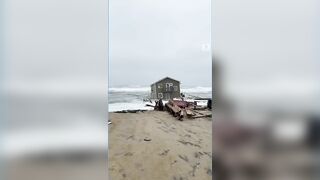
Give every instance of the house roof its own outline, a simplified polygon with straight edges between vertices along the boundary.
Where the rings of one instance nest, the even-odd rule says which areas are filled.
[[[153,85],[165,79],[171,79],[172,80],[180,83],[180,81],[174,79],[169,77],[164,77],[166,78],[163,78],[157,81],[150,85]]]

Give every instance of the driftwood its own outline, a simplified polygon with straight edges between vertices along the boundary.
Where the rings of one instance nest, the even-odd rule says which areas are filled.
[[[184,110],[180,110],[180,114],[179,115],[178,120],[183,121],[184,114]]]
[[[192,116],[192,118],[199,118],[208,117],[212,117],[212,114],[207,114],[203,115],[200,115]]]
[[[198,98],[193,99],[195,100],[211,100],[211,98],[205,98],[198,97]]]
[[[156,104],[155,105],[154,107],[153,105],[154,109],[155,110],[163,111],[165,107],[164,107],[162,99],[158,100],[160,101],[155,101]]]
[[[194,104],[190,103],[188,103],[185,101],[169,100],[168,103],[165,104],[166,110],[170,113],[175,117],[182,121],[184,117],[195,118],[207,117],[211,117],[213,115],[211,114],[204,114],[200,112],[196,111],[197,110],[203,110],[208,108],[201,106],[199,106],[193,107]]]
[[[144,112],[148,110],[123,110],[121,111],[116,111],[113,113],[131,113]]]
[[[208,112],[194,111],[195,112],[194,116],[191,117],[194,118],[199,118],[208,117],[212,117],[212,112],[208,111]]]
[[[193,108],[195,109],[193,110],[204,110],[208,108],[204,106],[197,106]]]
[[[195,114],[192,110],[188,109],[186,109],[186,113],[188,117],[189,115],[189,117],[195,115]]]
[[[169,100],[169,102],[165,104],[166,110],[171,113],[174,117],[176,117],[180,120],[182,121],[184,119],[182,119],[184,115],[183,113],[183,109],[182,109],[176,105],[175,104],[172,100]]]
[[[172,115],[177,116],[181,110],[179,107],[169,104],[166,104],[166,107],[169,112],[171,112],[171,114],[174,114]]]

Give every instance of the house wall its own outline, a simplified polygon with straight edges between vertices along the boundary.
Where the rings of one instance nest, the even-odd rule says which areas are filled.
[[[156,99],[157,97],[157,91],[156,84],[152,84],[154,85],[151,85],[151,97],[152,99]]]
[[[166,99],[179,98],[180,96],[180,83],[176,81],[172,80],[168,78],[169,79],[165,79],[155,84],[156,86],[156,93],[155,95],[157,99],[161,98]],[[173,85],[170,90],[166,86],[167,83],[172,83]],[[159,93],[162,93],[162,98],[161,96],[161,94],[159,97]],[[177,88],[174,88],[175,87]]]

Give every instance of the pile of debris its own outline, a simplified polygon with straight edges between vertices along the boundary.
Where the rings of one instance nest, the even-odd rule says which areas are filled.
[[[169,100],[165,105],[165,109],[175,117],[182,121],[184,117],[190,118],[194,118],[211,117],[212,115],[211,111],[207,109],[209,108],[207,107],[199,106],[198,107],[196,102],[189,102],[181,100]]]
[[[146,110],[136,109],[138,110],[126,110],[116,111],[113,113],[131,113],[144,112],[148,110]]]

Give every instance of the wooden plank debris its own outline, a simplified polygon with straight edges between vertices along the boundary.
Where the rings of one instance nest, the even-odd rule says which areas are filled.
[[[148,110],[143,110],[139,109],[137,110],[128,110],[116,111],[113,113],[131,113],[144,112]]]
[[[212,117],[212,114],[210,110],[208,113],[204,114],[198,111],[199,110],[205,110],[208,108],[204,107],[195,106],[194,107],[195,103],[190,103],[185,101],[173,100],[169,100],[168,103],[165,104],[165,109],[171,114],[175,117],[182,121],[184,117],[191,118]]]

